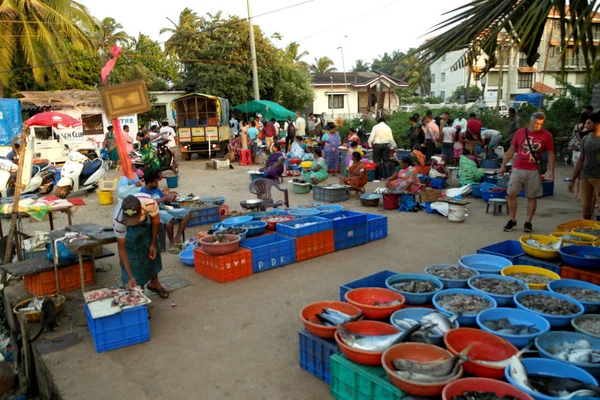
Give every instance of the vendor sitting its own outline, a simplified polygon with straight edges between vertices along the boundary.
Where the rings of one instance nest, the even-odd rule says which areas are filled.
[[[162,269],[162,262],[159,249],[156,240],[159,229],[159,209],[157,204],[149,195],[139,193],[134,195],[129,195],[117,204],[113,216],[113,228],[116,236],[123,282],[132,290],[138,285],[144,286],[148,282],[147,289],[158,294],[162,298],[169,298],[169,292],[163,288],[158,279],[158,274]]]
[[[189,209],[185,208],[167,208],[164,204],[174,201],[177,195],[177,192],[162,191],[157,187],[161,178],[161,170],[150,169],[146,171],[144,178],[145,186],[141,189],[141,193],[149,194],[158,204],[160,209],[159,214],[160,222],[164,223],[170,244],[169,252],[175,254],[179,253],[179,248],[183,240],[183,233],[190,219]],[[176,235],[174,237],[174,226],[175,220],[179,222],[179,227]]]
[[[388,190],[405,194],[413,194],[419,191],[421,186],[417,171],[409,157],[405,157],[400,161],[400,165],[396,170],[396,171],[386,182],[386,186]]]
[[[292,144],[290,152],[288,152],[288,157],[290,158],[299,159],[303,160],[303,158],[306,154],[304,149],[302,147],[303,140],[302,136],[296,136],[294,141]]]
[[[339,178],[340,183],[345,184],[350,186],[350,190],[356,191],[360,193],[364,193],[365,191],[364,187],[368,181],[368,175],[366,171],[365,167],[361,160],[362,160],[362,155],[357,151],[352,154],[352,162],[348,168],[348,178],[342,177]]]
[[[315,159],[312,164],[311,168],[302,172],[302,178],[307,182],[317,184],[324,181],[328,179],[328,176],[326,163],[323,157],[323,151],[319,148],[314,148],[313,152]]]
[[[478,167],[477,163],[469,157],[472,157],[469,149],[465,148],[462,155],[459,160],[459,170],[458,174],[459,178],[459,184],[462,186],[469,184],[479,183],[484,175],[484,170]]]
[[[431,168],[430,165],[426,165],[426,157],[424,153],[419,150],[415,149],[409,155],[412,164],[416,170],[417,174],[424,175],[428,175]]]
[[[285,158],[284,154],[280,150],[280,145],[276,143],[272,143],[270,150],[270,154],[266,162],[266,167],[260,169],[260,172],[264,172],[263,178],[271,179],[277,181],[284,172],[284,164]]]

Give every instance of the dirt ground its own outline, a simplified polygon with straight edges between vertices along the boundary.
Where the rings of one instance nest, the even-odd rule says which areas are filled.
[[[111,398],[164,399],[200,398],[205,399],[329,399],[329,386],[298,367],[298,331],[303,328],[298,313],[304,305],[317,301],[339,299],[339,285],[384,269],[418,273],[431,264],[456,262],[459,256],[474,252],[480,247],[500,241],[519,238],[525,218],[525,200],[520,198],[518,214],[519,229],[511,233],[501,232],[508,217],[485,214],[485,202],[473,198],[466,221],[460,224],[452,223],[441,217],[423,212],[407,213],[362,208],[356,198],[342,204],[349,209],[380,213],[389,217],[389,235],[386,239],[261,273],[228,284],[219,284],[204,278],[182,264],[176,255],[163,253],[163,276],[176,272],[192,284],[173,292],[167,301],[153,297],[150,322],[151,340],[146,343],[100,354],[95,353],[81,304],[74,300],[60,318],[61,328],[54,334],[44,334],[42,341],[74,332],[82,341],[65,349],[43,355],[43,359],[62,398],[66,400],[85,398],[91,400]],[[235,166],[234,170],[205,170],[205,159],[181,163],[180,193],[193,193],[199,195],[223,195],[231,209],[239,209],[240,200],[249,199],[247,171],[255,168]],[[538,232],[552,232],[557,224],[580,218],[579,206],[563,180],[571,171],[568,166],[557,169],[555,196],[540,200],[533,228]],[[96,194],[90,194],[74,218],[75,223],[92,222],[110,224],[113,206],[99,206]],[[96,274],[98,287],[104,287],[119,281],[119,267],[116,257],[100,261],[102,269],[112,268],[109,272]],[[284,184],[289,188],[291,205],[312,201],[311,195],[294,195],[290,184]],[[30,224],[31,229],[47,229],[47,224]],[[69,298],[81,298],[80,292],[68,292]],[[190,228],[187,236],[193,236],[200,228]],[[373,189],[379,184],[369,183],[368,189]]]

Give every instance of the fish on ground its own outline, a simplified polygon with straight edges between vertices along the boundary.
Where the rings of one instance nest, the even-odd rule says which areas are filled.
[[[565,341],[558,345],[549,346],[547,350],[549,353],[564,361],[579,363],[600,363],[600,349],[594,349],[589,341],[584,339],[582,339],[572,343]]]
[[[397,290],[405,292],[414,293],[429,293],[434,292],[440,290],[432,281],[428,280],[411,280],[392,284],[391,286]]]
[[[525,241],[526,244],[537,249],[548,250],[559,250],[562,246],[563,242],[562,238],[555,242],[547,244],[541,244],[538,240],[534,239],[532,235],[530,235],[530,238]]]
[[[395,371],[395,374],[401,378],[409,381],[428,384],[445,382],[455,377],[459,372],[462,365],[467,360],[460,358],[458,358],[450,372],[448,374],[440,376],[435,376],[428,374],[414,372],[404,371]]]
[[[520,359],[523,354],[529,351],[533,344],[531,341],[528,345],[519,351],[513,356],[503,360],[495,361],[480,360],[476,359],[476,355],[472,356],[472,361],[481,364],[485,365],[490,367],[503,368],[510,364],[515,356]]]
[[[420,323],[425,326],[429,326],[428,333],[429,336],[442,336],[450,330],[454,328],[454,324],[457,318],[461,316],[461,312],[450,317],[447,316],[438,312],[433,312],[423,317],[418,321],[409,318],[395,319],[394,322],[399,328],[406,330]],[[419,331],[412,335],[411,339],[415,339],[415,335],[416,335],[424,330],[422,327]]]
[[[429,273],[437,277],[442,279],[457,280],[466,280],[473,276],[477,275],[477,272],[475,270],[458,265],[451,265],[449,266],[435,266],[428,269]]]
[[[508,276],[521,280],[529,284],[546,284],[552,281],[553,279],[547,276],[541,274],[533,273],[511,273],[513,274],[508,274]]]
[[[574,302],[543,294],[529,294],[520,298],[519,301],[523,306],[534,311],[545,314],[561,316],[573,315],[579,313],[580,309]]]
[[[513,295],[519,292],[528,289],[517,281],[501,279],[489,278],[476,278],[471,281],[472,286],[476,288],[485,292],[500,295]]]
[[[489,300],[477,295],[467,295],[458,293],[460,294],[449,294],[441,296],[437,299],[438,305],[445,310],[455,313],[461,312],[463,314],[474,315],[487,309],[492,308],[492,304]]]
[[[536,333],[540,330],[533,325],[517,324],[512,324],[508,318],[502,318],[497,320],[487,320],[482,322],[483,325],[489,329],[497,332],[502,334],[515,335],[527,335]]]
[[[566,295],[570,297],[580,301],[595,302],[600,302],[600,291],[578,287],[562,287],[554,289],[555,292]]]
[[[460,358],[462,361],[468,361],[467,356],[473,345],[467,347],[460,353],[449,358],[440,358],[442,359],[426,362],[421,362],[398,358],[391,361],[393,367],[398,371],[402,371],[427,375],[434,377],[441,377],[449,375]]]
[[[419,329],[422,325],[418,324],[405,331],[389,335],[364,335],[348,331],[343,325],[337,325],[337,332],[343,343],[352,348],[358,350],[377,352],[382,352],[393,345],[403,342],[407,338]]]
[[[322,313],[316,313],[317,321],[326,326],[335,326],[358,320],[363,316],[362,312],[355,316],[351,316],[347,314],[337,310],[330,308],[324,308]]]

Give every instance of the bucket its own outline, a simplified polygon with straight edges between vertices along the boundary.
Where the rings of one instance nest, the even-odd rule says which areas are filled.
[[[165,177],[165,178],[167,182],[167,187],[172,189],[173,188],[177,188],[178,186],[178,179],[179,179],[178,175],[173,175],[175,176],[169,176]]]
[[[113,191],[106,191],[99,190],[95,191],[97,192],[99,200],[100,205],[111,205],[113,202]]]
[[[401,195],[402,194],[383,194],[383,206],[385,210],[395,210],[399,208],[399,199]]]
[[[460,205],[452,204],[450,202],[449,207],[448,216],[448,220],[452,222],[463,222],[465,218],[465,214],[466,208],[464,205]]]

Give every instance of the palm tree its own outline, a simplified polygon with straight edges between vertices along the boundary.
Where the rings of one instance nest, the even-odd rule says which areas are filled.
[[[110,50],[115,45],[125,45],[133,39],[122,30],[123,26],[114,19],[110,17],[107,17],[97,23],[98,27],[92,34],[91,40],[95,48],[100,54],[104,61],[107,61],[110,57]]]
[[[418,89],[421,95],[423,95],[429,92],[430,84],[430,73],[429,66],[420,59],[416,50],[411,48],[406,55],[401,60],[394,70],[393,75],[394,76],[407,82],[410,90],[414,91]]]
[[[329,57],[325,56],[318,59],[315,57],[315,63],[310,65],[310,72],[314,74],[321,73],[325,73],[336,72],[337,70],[334,66],[333,68],[334,63]]]
[[[48,77],[57,73],[64,80],[68,79],[67,73],[68,63],[54,63],[69,56],[68,46],[78,49],[89,50],[91,46],[85,32],[94,30],[94,21],[84,6],[78,2],[69,0],[40,1],[36,0],[13,0],[0,2],[0,98],[11,76],[10,70],[15,67],[30,67],[35,81],[39,84],[43,83]]]
[[[309,54],[308,51],[304,51],[300,53],[299,52],[300,48],[299,44],[295,42],[291,42],[286,48],[285,50],[289,57],[296,63],[304,63],[301,59]]]
[[[172,28],[162,28],[160,31],[160,35],[166,32],[171,34],[170,38],[165,43],[165,54],[174,58],[181,57],[183,52],[189,48],[188,44],[194,41],[199,31],[201,23],[201,19],[197,13],[186,7],[180,14],[178,23],[173,22],[172,20],[168,19],[174,27]]]
[[[489,68],[493,68],[497,61],[494,56],[497,44],[499,34],[507,35],[527,57],[527,62],[531,67],[540,56],[538,50],[549,14],[557,15],[562,49],[566,50],[570,42],[583,58],[587,70],[592,72],[597,56],[597,48],[594,44],[594,34],[592,28],[592,19],[596,17],[597,1],[580,0],[567,2],[563,0],[473,0],[472,2],[447,13],[453,16],[436,26],[429,33],[444,29],[444,33],[429,41],[420,48],[426,60],[435,60],[450,50],[465,48],[465,55],[456,63],[455,68],[473,64],[481,52],[490,55]],[[567,52],[562,50],[561,59],[563,71]]]
[[[369,63],[365,63],[364,60],[360,59],[358,59],[357,61],[356,59],[356,64],[353,68],[352,71],[355,72],[365,72],[369,70]]]

